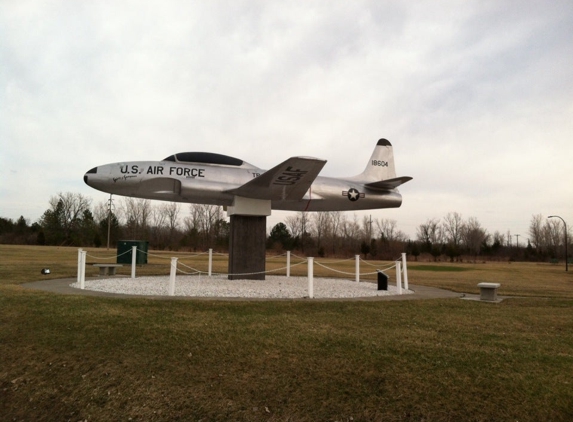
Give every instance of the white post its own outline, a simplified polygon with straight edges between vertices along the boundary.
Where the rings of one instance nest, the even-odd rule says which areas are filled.
[[[404,288],[407,290],[409,290],[409,285],[407,271],[407,266],[406,253],[402,253],[403,274],[404,278]]]
[[[177,262],[178,258],[172,256],[171,261],[170,277],[169,281],[168,294],[170,296],[174,296],[175,290],[175,284],[177,268]]]
[[[208,269],[208,276],[211,277],[212,275],[212,259],[213,255],[212,254],[213,251],[210,247],[209,252]]]
[[[287,251],[286,271],[286,277],[289,278],[290,276],[290,251]]]
[[[359,272],[360,266],[359,260],[360,262],[360,255],[355,255],[355,281],[358,282],[360,281],[360,276]]]
[[[132,257],[131,274],[131,278],[134,279],[136,278],[136,262],[137,250],[137,246],[133,246],[132,249]]]
[[[313,299],[314,294],[313,293],[313,262],[314,258],[309,256],[308,261],[308,290],[309,298]]]
[[[81,260],[80,258],[81,263],[80,267],[81,267],[80,289],[85,289],[85,274],[86,258],[87,252],[82,250],[81,255]]]
[[[81,281],[81,271],[82,249],[80,249],[82,248],[78,249],[78,255],[77,274],[77,283],[79,284]]]
[[[401,295],[402,293],[401,271],[401,266],[400,261],[396,261],[396,280],[397,294]]]

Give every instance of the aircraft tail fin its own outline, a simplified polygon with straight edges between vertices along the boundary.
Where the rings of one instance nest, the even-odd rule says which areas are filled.
[[[393,189],[402,184],[412,179],[411,177],[396,177],[396,173],[393,152],[393,148],[390,142],[386,139],[380,139],[377,143],[375,148],[365,169],[361,174],[354,177],[353,179],[363,182],[366,186],[377,189]]]

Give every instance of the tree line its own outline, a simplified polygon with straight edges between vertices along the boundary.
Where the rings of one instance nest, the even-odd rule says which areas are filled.
[[[529,238],[514,242],[512,233],[488,232],[475,217],[464,218],[458,212],[451,212],[442,218],[430,218],[417,227],[415,239],[411,239],[399,229],[396,220],[365,216],[360,220],[357,215],[340,212],[297,212],[271,228],[267,241],[267,249],[279,252],[287,250],[298,251],[309,256],[322,256],[343,257],[361,253],[365,258],[394,259],[405,251],[417,259],[421,256],[427,259],[456,261],[484,259],[546,261],[564,257],[564,224],[558,219],[548,219],[539,214],[531,217]],[[51,197],[48,208],[37,222],[31,224],[22,216],[16,221],[0,217],[0,244],[25,244],[104,247],[108,244],[114,248],[118,240],[147,240],[151,249],[203,251],[210,248],[220,251],[228,251],[230,229],[221,206],[190,204],[188,216],[181,217],[182,204],[167,202],[158,203],[148,200],[125,197],[101,202],[92,207],[92,200],[80,194],[67,192]]]

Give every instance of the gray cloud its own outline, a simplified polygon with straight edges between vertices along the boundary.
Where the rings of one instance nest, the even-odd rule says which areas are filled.
[[[517,230],[524,236],[532,213],[560,213],[571,221],[570,198],[573,190],[566,177],[573,151],[569,141],[572,126],[573,5],[569,2],[424,2],[411,5],[392,1],[332,2],[150,2],[4,2],[0,7],[0,119],[1,157],[0,215],[13,218],[23,215],[36,220],[47,207],[49,197],[60,191],[80,191],[99,200],[99,194],[81,183],[84,172],[95,165],[122,160],[160,159],[174,152],[189,150],[212,151],[237,156],[267,169],[291,155],[313,155],[330,160],[323,173],[338,176],[360,173],[377,139],[384,136],[394,142],[398,173],[416,177],[402,188],[405,203],[401,209],[372,212],[379,217],[395,218],[402,229],[413,235],[417,224],[452,211],[477,216],[489,230]]]

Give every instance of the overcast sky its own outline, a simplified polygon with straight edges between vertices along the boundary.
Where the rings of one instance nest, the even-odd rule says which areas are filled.
[[[82,183],[84,173],[96,165],[120,161],[159,160],[179,151],[206,151],[232,155],[267,170],[294,154],[328,159],[322,176],[352,176],[362,171],[379,137],[388,138],[394,146],[397,175],[415,178],[400,188],[404,204],[398,209],[358,213],[397,220],[398,228],[414,238],[418,226],[430,218],[442,219],[448,212],[460,212],[463,218],[476,217],[490,233],[511,231],[525,241],[532,215],[560,215],[573,226],[573,4],[572,0],[534,1],[227,1],[0,1],[0,217],[16,219],[21,215],[34,223],[49,206],[48,200],[59,192],[76,192],[93,198],[94,204],[108,197]],[[292,214],[274,211],[269,226]]]

